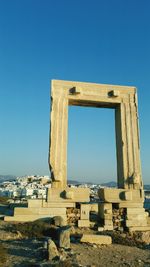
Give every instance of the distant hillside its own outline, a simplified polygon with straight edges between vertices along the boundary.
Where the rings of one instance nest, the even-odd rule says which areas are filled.
[[[7,181],[11,181],[16,179],[16,176],[12,175],[0,175],[0,183]]]
[[[0,175],[0,183],[7,181],[17,180],[16,179],[17,177],[13,175]],[[110,187],[112,188],[117,187],[117,182],[113,181],[109,181],[111,182],[101,183],[100,184],[101,186]],[[89,184],[89,185],[93,183],[89,182],[83,182],[75,180],[73,180],[69,179],[68,182],[68,184],[76,185],[81,184]],[[144,185],[144,189],[146,190],[150,190],[150,185]]]
[[[71,185],[79,184],[83,183],[75,180],[68,180],[68,182],[67,180],[68,184],[73,184]]]
[[[110,187],[117,187],[117,183],[113,181],[109,182],[100,184],[103,186]],[[144,185],[144,189],[146,190],[150,190],[150,185]]]
[[[102,183],[101,186],[110,187],[117,187],[117,183],[114,181],[109,181],[111,182]]]
[[[83,184],[92,185],[92,183],[90,182],[85,181],[81,181],[73,180],[69,179],[67,182],[69,183],[67,184],[77,185],[81,184],[79,185]]]
[[[73,180],[68,180],[68,184],[75,184],[73,185],[78,184],[87,184],[92,185],[92,182],[90,182],[84,181],[84,182]],[[117,187],[117,183],[113,181],[105,183],[103,183],[101,184],[100,182],[100,185],[108,187]],[[95,182],[94,184],[96,184]]]
[[[103,186],[110,187],[117,187],[117,183],[113,181],[109,182],[100,184]],[[144,189],[146,190],[150,190],[150,185],[144,185]]]

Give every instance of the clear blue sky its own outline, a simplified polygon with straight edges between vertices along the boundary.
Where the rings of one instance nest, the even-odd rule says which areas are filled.
[[[50,79],[58,79],[127,85],[135,85],[138,89],[140,123],[141,143],[141,154],[144,183],[149,183],[150,163],[150,0],[131,0],[42,0],[0,0],[0,174],[12,174],[16,175],[33,174],[49,174],[48,163],[49,123],[50,99]],[[116,180],[115,139],[114,130],[114,115],[112,110],[88,109],[74,107],[69,109],[69,134],[68,157],[68,177],[73,179],[99,182],[111,180]]]

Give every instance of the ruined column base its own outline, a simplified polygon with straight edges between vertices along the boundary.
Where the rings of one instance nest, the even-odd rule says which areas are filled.
[[[150,229],[150,225],[148,223],[148,218],[149,214],[147,213],[143,207],[144,203],[144,194],[143,190],[139,189],[126,189],[106,188],[101,188],[98,193],[100,198],[100,199],[104,202],[99,204],[99,217],[103,222],[104,231],[105,230],[110,229],[110,230],[122,228],[131,231],[146,231]]]
[[[67,187],[63,189],[55,188],[49,188],[48,190],[47,197],[47,201],[48,203],[57,202],[59,203],[60,202],[66,203],[69,202],[75,203],[80,202],[89,202],[90,198],[90,190],[87,188],[79,188]]]
[[[66,187],[65,189],[51,188],[48,189],[47,196],[47,200],[33,199],[28,200],[28,206],[29,207],[25,208],[20,207],[14,208],[14,215],[12,216],[5,216],[4,219],[6,221],[18,221],[20,222],[33,221],[44,218],[50,218],[56,216],[61,216],[67,223],[67,208],[75,208],[76,204],[76,203],[89,202],[90,198],[89,195],[89,189],[87,188],[72,188]]]

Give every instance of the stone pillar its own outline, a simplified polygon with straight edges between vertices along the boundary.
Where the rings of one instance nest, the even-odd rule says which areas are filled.
[[[142,189],[143,187],[141,175],[140,157],[139,138],[138,120],[137,109],[136,92],[134,96],[129,96],[128,100],[124,99],[116,108],[115,111],[116,133],[117,155],[117,162],[118,184],[118,188],[125,188]]]
[[[49,164],[51,173],[52,181],[52,187],[56,188],[60,188],[62,189],[66,187],[67,183],[67,143],[68,121],[68,100],[60,95],[53,95],[55,94],[52,90],[51,109],[51,122],[50,141],[50,145]]]

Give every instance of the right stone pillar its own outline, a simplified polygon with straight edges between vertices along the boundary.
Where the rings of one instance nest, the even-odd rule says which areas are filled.
[[[117,159],[117,163],[118,185],[119,188],[132,189],[143,189],[142,177],[141,172],[140,156],[139,137],[138,121],[137,100],[136,92],[135,95],[128,95],[128,99],[124,99],[120,104],[116,106],[115,111],[116,134]]]

